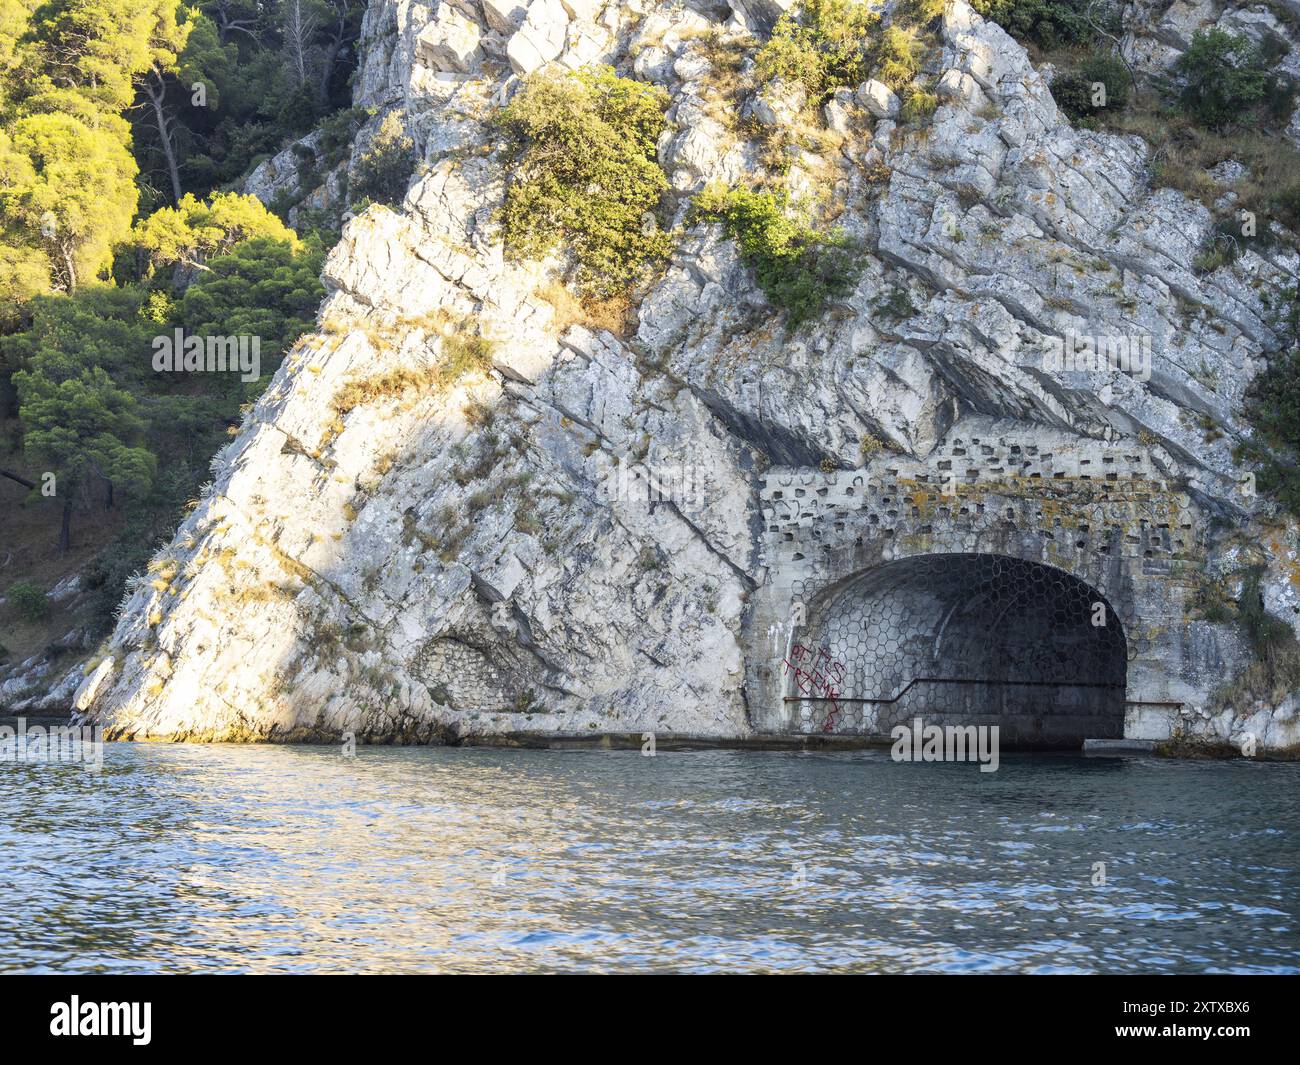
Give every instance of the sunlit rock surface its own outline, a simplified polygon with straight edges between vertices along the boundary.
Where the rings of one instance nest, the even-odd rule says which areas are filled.
[[[1019,44],[959,2],[950,6],[928,66],[941,106],[922,127],[898,122],[899,98],[876,81],[833,97],[823,115],[836,144],[795,152],[784,180],[794,197],[828,189],[837,224],[864,249],[858,288],[817,322],[789,336],[718,226],[689,225],[628,338],[568,323],[545,296],[556,265],[506,262],[496,221],[507,177],[489,120],[527,73],[553,61],[572,68],[603,61],[666,86],[673,100],[659,154],[685,226],[689,196],[711,181],[740,182],[758,166],[756,147],[722,120],[702,43],[705,30],[740,36],[767,27],[787,4],[774,0],[692,4],[379,0],[366,15],[355,103],[402,112],[423,160],[400,210],[372,207],[350,222],[328,261],[320,330],[299,343],[213,469],[212,486],[127,603],[111,644],[78,692],[77,707],[117,736],[229,739],[357,737],[417,741],[517,732],[678,732],[724,737],[804,727],[783,703],[794,608],[862,567],[933,550],[1009,552],[1076,572],[1116,603],[1130,640],[1128,734],[1231,740],[1251,731],[1266,748],[1300,743],[1294,700],[1211,711],[1211,693],[1249,657],[1235,626],[1198,619],[1193,606],[1199,580],[1260,562],[1266,606],[1293,624],[1300,618],[1300,541],[1242,487],[1231,449],[1245,435],[1241,396],[1276,340],[1264,297],[1295,283],[1300,263],[1282,250],[1200,276],[1191,266],[1212,221],[1204,207],[1149,183],[1150,150],[1139,140],[1072,128]],[[449,338],[467,330],[492,339],[493,365],[440,389],[383,395],[340,412],[335,399],[352,383],[437,364]],[[1150,375],[1045,371],[1044,345],[1065,335],[1149,337]],[[777,513],[770,497],[779,477],[845,504]],[[800,103],[776,91],[752,102],[757,124],[788,123]],[[1168,63],[1185,35],[1155,26],[1143,62]],[[853,480],[897,495],[879,509],[844,502]],[[1182,4],[1163,23],[1193,28],[1214,16]],[[651,505],[636,474],[648,470],[671,488]],[[1107,458],[1120,456],[1126,476],[1108,488]]]

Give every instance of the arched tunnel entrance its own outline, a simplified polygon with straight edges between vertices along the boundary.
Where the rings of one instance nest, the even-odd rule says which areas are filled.
[[[1087,738],[1117,738],[1123,735],[1127,654],[1124,628],[1108,601],[1090,584],[1052,566],[1000,555],[957,553],[918,556],[881,565],[826,591],[811,605],[804,627],[795,629],[785,667],[785,703],[797,730],[808,732],[884,734],[920,715],[927,724],[999,725],[1001,743],[1014,746],[1070,747]]]

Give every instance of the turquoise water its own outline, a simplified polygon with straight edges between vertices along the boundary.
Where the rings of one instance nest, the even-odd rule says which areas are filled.
[[[1172,762],[1157,759],[1005,756],[997,773],[979,773],[974,765],[894,764],[884,752],[820,753],[536,751],[361,747],[353,759],[329,747],[109,745],[98,777],[74,765],[0,764],[0,882],[8,902],[0,916],[0,972],[273,972],[850,970],[892,972],[1300,972],[1300,765]],[[1093,886],[1097,862],[1105,863],[1106,883]]]

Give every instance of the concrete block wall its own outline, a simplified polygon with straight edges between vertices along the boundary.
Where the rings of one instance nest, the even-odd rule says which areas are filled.
[[[1245,650],[1231,629],[1195,619],[1191,605],[1208,552],[1208,520],[1188,491],[1164,478],[1150,453],[1130,440],[1113,443],[1035,429],[1027,436],[1022,425],[982,420],[958,424],[925,461],[884,454],[859,469],[828,472],[805,468],[771,468],[761,482],[763,582],[752,600],[747,693],[755,726],[764,731],[798,731],[798,711],[782,701],[789,685],[781,664],[801,634],[801,622],[857,576],[888,561],[932,553],[977,552],[1003,555],[1057,567],[1089,583],[1114,607],[1128,640],[1129,731],[1157,734],[1178,715],[1178,703],[1199,704],[1242,659]]]

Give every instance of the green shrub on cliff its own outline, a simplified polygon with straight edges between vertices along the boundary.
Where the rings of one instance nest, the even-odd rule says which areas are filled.
[[[781,16],[757,58],[756,72],[761,85],[778,80],[801,85],[815,105],[839,88],[854,88],[873,76],[897,90],[906,85],[917,74],[924,45],[921,27],[930,21],[939,9],[932,0],[920,0],[896,8],[890,25],[881,29],[879,11],[861,0],[804,0],[798,8]]]
[[[1288,228],[1294,231],[1300,231],[1300,181],[1286,186],[1275,196],[1274,203],[1277,210],[1279,221]]]
[[[1276,703],[1300,687],[1300,645],[1287,622],[1268,613],[1264,604],[1261,586],[1265,568],[1261,565],[1248,567],[1241,574],[1241,590],[1236,603],[1237,618],[1250,644],[1255,659],[1212,694],[1211,707],[1216,710],[1230,705],[1241,712],[1260,702]]]
[[[404,198],[415,167],[414,142],[406,132],[400,113],[395,111],[386,115],[369,146],[358,159],[352,175],[351,194],[354,201],[368,201],[391,206],[400,203]]]
[[[37,622],[47,617],[50,611],[50,602],[45,592],[30,581],[24,580],[15,583],[9,587],[6,598],[19,615],[29,622]]]
[[[972,0],[972,6],[978,13],[997,22],[1015,37],[1046,49],[1055,49],[1063,46],[1088,43],[1096,39],[1101,31],[1112,32],[1119,27],[1118,12],[1115,4],[1093,0]]]
[[[900,113],[900,118],[902,122],[913,125],[921,123],[928,119],[937,109],[940,100],[936,94],[919,85],[911,87],[904,98]]]
[[[1182,83],[1179,99],[1182,106],[1193,119],[1203,126],[1220,129],[1230,124],[1250,125],[1254,123],[1253,109],[1269,94],[1270,81],[1260,50],[1247,38],[1214,28],[1195,33],[1190,46],[1178,59],[1174,68]]]
[[[1057,104],[1067,115],[1076,120],[1090,118],[1104,111],[1112,114],[1124,109],[1128,103],[1131,81],[1127,68],[1117,56],[1105,54],[1090,55],[1081,62],[1075,71],[1058,74],[1051,83],[1051,92]]]
[[[791,218],[784,195],[729,188],[714,184],[695,198],[695,217],[720,222],[739,248],[741,260],[755,271],[756,279],[771,303],[787,312],[787,328],[791,331],[821,314],[830,301],[853,290],[860,268],[844,235],[840,231],[821,232]]]
[[[1256,463],[1256,487],[1260,492],[1272,495],[1291,513],[1300,515],[1300,404],[1300,347],[1293,346],[1290,350],[1274,355],[1265,370],[1253,380],[1246,397],[1245,412],[1255,431],[1255,438],[1242,447],[1242,457]]]
[[[1291,514],[1300,516],[1300,286],[1284,291],[1275,305],[1277,315],[1274,324],[1285,340],[1285,348],[1271,356],[1265,369],[1252,380],[1244,399],[1244,412],[1254,431],[1253,438],[1240,447],[1238,458],[1255,463],[1255,487],[1259,492],[1273,496]]]
[[[515,155],[502,219],[507,252],[522,258],[540,258],[562,243],[573,251],[577,287],[586,296],[603,299],[618,295],[644,279],[654,263],[670,255],[673,235],[660,229],[657,216],[668,182],[657,162],[657,142],[664,129],[668,95],[662,88],[619,77],[607,66],[570,73],[543,72],[533,75],[497,118]]]
[[[770,38],[757,56],[757,70],[761,82],[780,80],[801,84],[815,103],[837,88],[857,86],[867,78],[869,33],[879,25],[880,14],[867,4],[854,0],[805,0],[796,11],[783,14],[774,27]]]
[[[1282,644],[1293,641],[1293,634],[1290,626],[1280,619],[1268,613],[1264,605],[1261,587],[1264,570],[1262,566],[1249,567],[1243,576],[1242,590],[1238,603],[1239,615],[1246,635],[1257,654],[1262,657]]]

